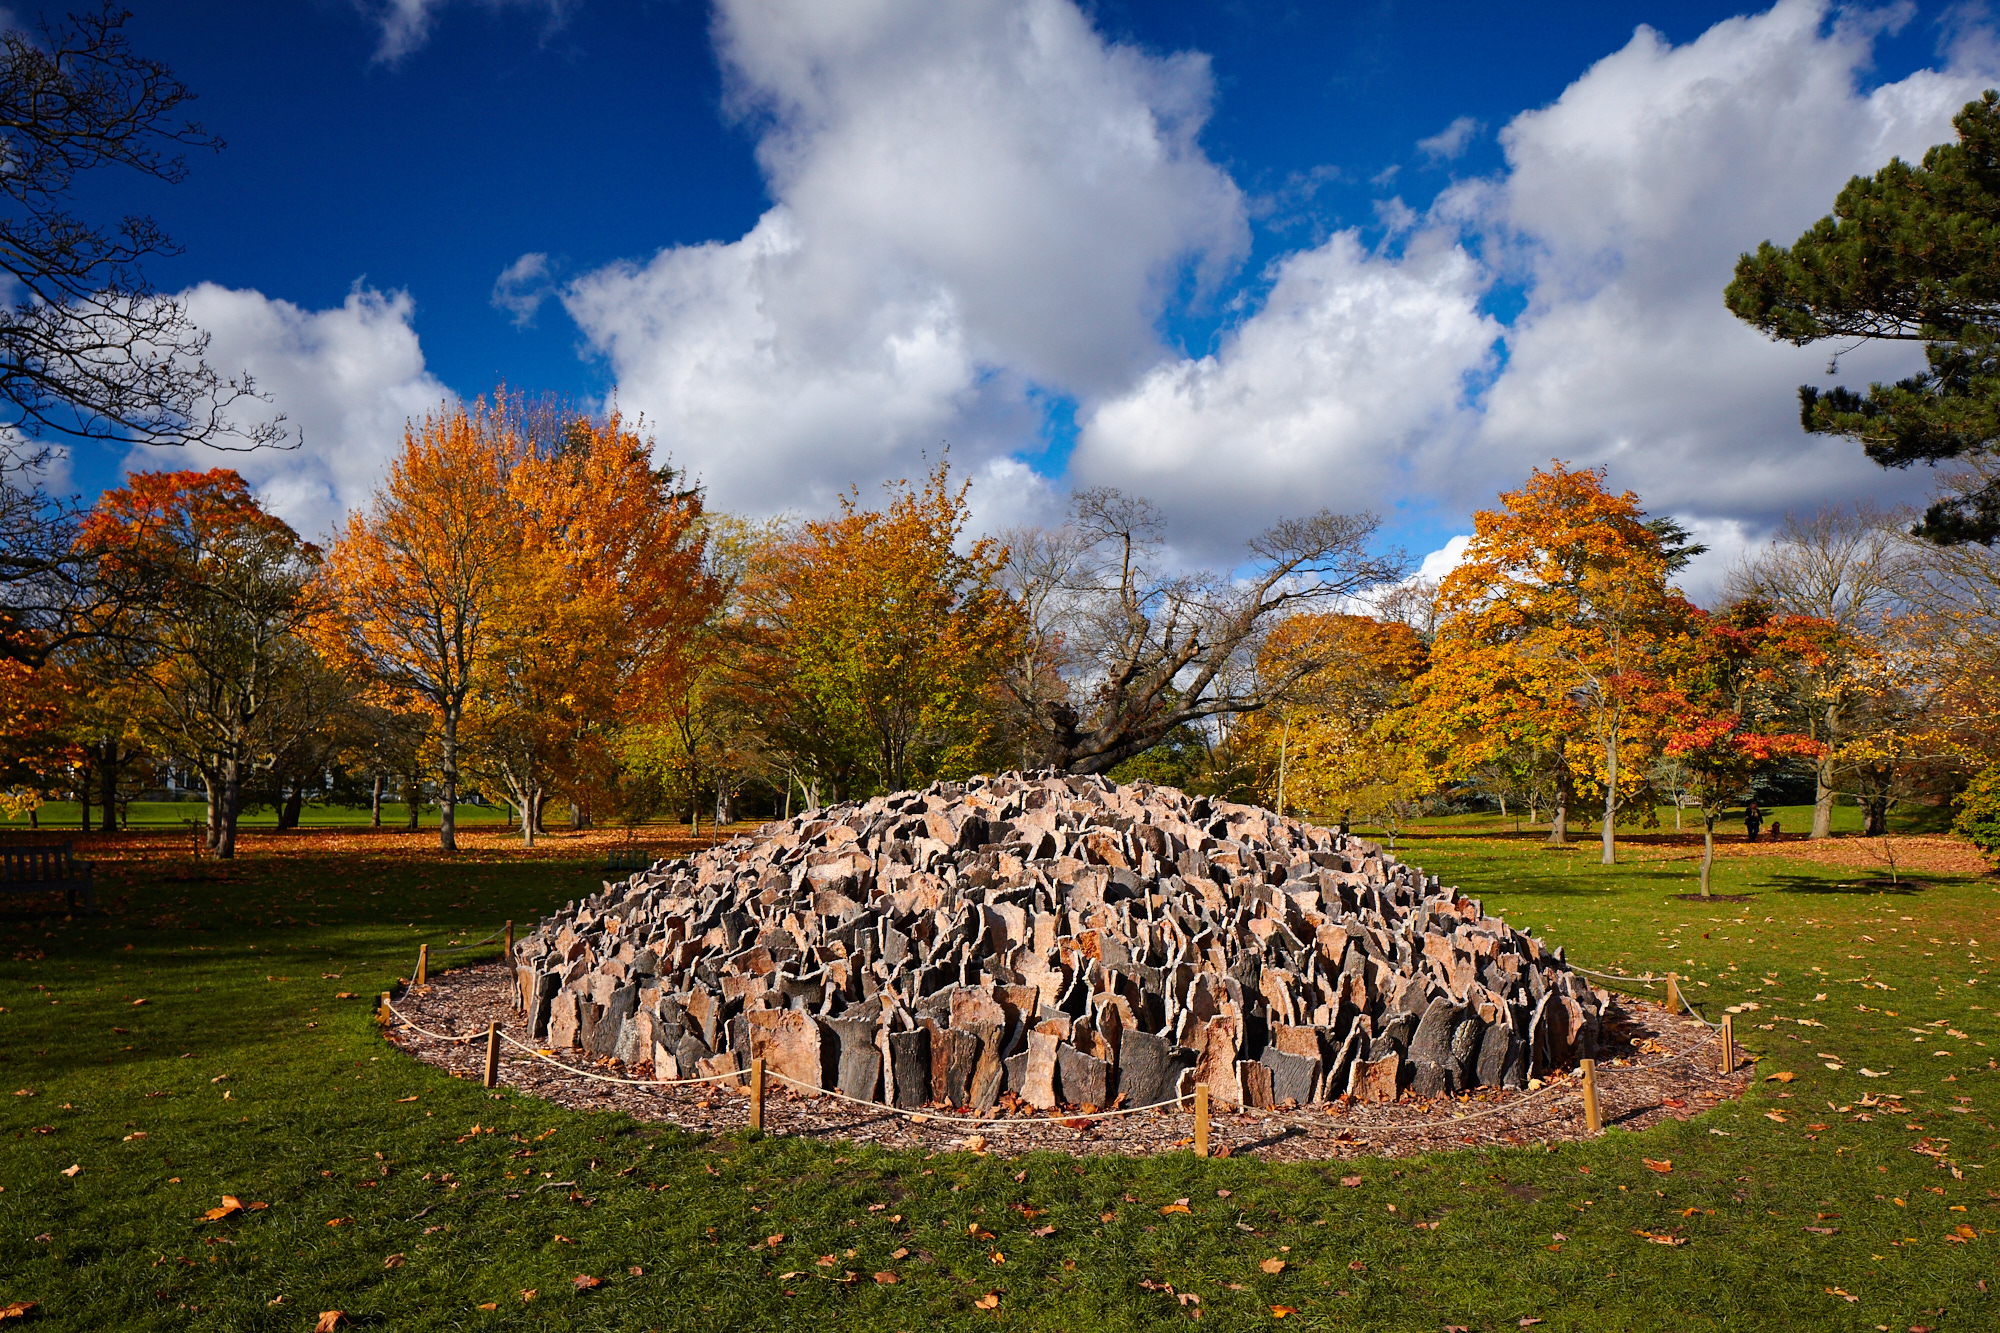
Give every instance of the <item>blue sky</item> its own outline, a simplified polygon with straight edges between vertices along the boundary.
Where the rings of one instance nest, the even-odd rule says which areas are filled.
[[[1765,12],[1689,3],[1492,4],[1320,5],[1013,0],[724,3],[493,0],[139,3],[129,35],[199,93],[198,115],[229,144],[174,188],[103,175],[82,198],[89,211],[152,213],[185,248],[150,272],[214,330],[217,363],[248,365],[306,437],[297,453],[238,461],[274,507],[311,533],[366,497],[412,412],[498,384],[617,400],[655,423],[662,451],[702,476],[720,507],[816,512],[843,486],[910,473],[947,440],[989,525],[1053,518],[1069,483],[1116,483],[1160,500],[1190,555],[1215,559],[1282,512],[1375,507],[1418,555],[1466,529],[1466,514],[1550,456],[1597,464],[1728,551],[1759,538],[1784,511],[1865,495],[1916,498],[1926,477],[1882,477],[1850,446],[1798,434],[1791,390],[1824,370],[1825,353],[1771,347],[1719,309],[1734,253],[1809,225],[1847,175],[1948,136],[1950,113],[2000,74],[1984,18],[1965,6],[1836,7],[1791,0]],[[73,486],[88,493],[160,455],[74,457]],[[1861,353],[1842,368],[1850,379],[1899,370],[1895,353]]]

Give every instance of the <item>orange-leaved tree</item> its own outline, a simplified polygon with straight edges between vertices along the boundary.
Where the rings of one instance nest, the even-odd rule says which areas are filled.
[[[457,850],[455,812],[460,776],[459,731],[480,664],[493,648],[496,611],[522,545],[521,523],[509,486],[520,456],[519,439],[482,399],[470,407],[451,403],[406,427],[403,450],[365,512],[354,514],[328,554],[324,576],[337,612],[322,624],[320,640],[330,652],[364,671],[388,697],[414,700],[431,715],[441,774],[439,847]]]
[[[95,560],[99,581],[122,589],[118,624],[104,626],[105,641],[117,645],[148,702],[143,725],[165,750],[186,756],[201,773],[210,795],[209,844],[221,858],[232,857],[244,783],[276,747],[270,731],[272,705],[312,652],[300,632],[318,610],[314,589],[319,552],[259,504],[235,471],[217,469],[205,472],[142,473],[101,496],[81,527],[77,543]]]
[[[1816,757],[1822,746],[1809,735],[1787,730],[1789,682],[1802,672],[1814,671],[1837,646],[1840,631],[1832,622],[1812,617],[1773,614],[1767,604],[1745,600],[1714,616],[1697,613],[1670,652],[1673,711],[1665,753],[1682,765],[1687,792],[1699,801],[1704,820],[1704,855],[1699,873],[1700,895],[1709,896],[1715,824],[1727,802],[1749,799],[1756,774],[1787,757]]]
[[[863,510],[853,494],[843,498],[839,515],[804,524],[793,538],[767,549],[743,584],[740,615],[746,648],[741,676],[772,741],[795,758],[795,767],[840,797],[870,783],[894,790],[973,767],[994,726],[996,678],[1020,635],[1017,607],[997,586],[1006,551],[986,538],[957,550],[967,519],[964,485],[953,489],[942,461],[919,490],[895,482],[885,511]]]
[[[1647,789],[1648,760],[1660,742],[1664,715],[1661,652],[1694,610],[1668,583],[1676,553],[1645,517],[1634,494],[1606,491],[1601,471],[1553,464],[1535,471],[1521,489],[1501,494],[1501,508],[1475,514],[1475,532],[1461,563],[1442,579],[1438,595],[1439,621],[1430,664],[1408,722],[1446,776],[1462,776],[1508,749],[1529,746],[1555,752],[1557,795],[1550,842],[1562,842],[1571,797],[1579,780],[1603,792],[1602,860],[1615,863],[1615,822],[1622,803]]]
[[[520,533],[513,575],[497,592],[484,653],[476,660],[466,716],[468,752],[476,768],[503,781],[522,817],[523,837],[532,846],[547,794],[562,791],[583,812],[604,795],[618,768],[617,735],[628,723],[647,717],[657,699],[672,697],[692,669],[689,646],[719,600],[717,581],[704,569],[701,496],[670,469],[652,466],[652,447],[615,412],[601,422],[577,417],[559,437],[560,447],[523,454],[508,476],[506,491]]]

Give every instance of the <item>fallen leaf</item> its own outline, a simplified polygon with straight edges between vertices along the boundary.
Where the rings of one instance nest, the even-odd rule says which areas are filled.
[[[1001,1300],[997,1293],[990,1292],[974,1301],[975,1308],[989,1310],[996,1309]]]
[[[573,1286],[579,1291],[589,1290],[602,1285],[602,1279],[586,1274],[580,1274],[572,1279]]]
[[[1270,1308],[1273,1318],[1284,1318],[1297,1312],[1295,1308],[1283,1305],[1272,1305]]]
[[[1835,1295],[1850,1303],[1858,1303],[1859,1298],[1837,1287],[1828,1286],[1823,1289],[1827,1294]]]
[[[1775,1111],[1764,1113],[1765,1118],[1778,1123],[1787,1123],[1787,1117],[1780,1113]]]
[[[417,1095],[410,1096],[396,1099],[394,1100],[399,1104],[416,1102],[419,1099]]]
[[[1781,1071],[1769,1075],[1762,1081],[1769,1082],[1775,1081],[1785,1083],[1792,1082],[1795,1076],[1791,1071]]]
[[[1191,1213],[1191,1209],[1185,1204],[1177,1203],[1160,1207],[1159,1211],[1163,1215],[1178,1213],[1185,1214]]]
[[[1274,1257],[1261,1261],[1259,1266],[1266,1274],[1279,1274],[1287,1267],[1287,1260]]]
[[[314,1327],[314,1333],[334,1333],[345,1321],[344,1312],[339,1310],[321,1311]]]
[[[1837,1234],[1839,1229],[1830,1227],[1807,1226],[1802,1229],[1807,1232],[1822,1235],[1830,1235]]]
[[[875,1282],[880,1285],[891,1285],[895,1284],[900,1280],[894,1272],[886,1271],[878,1271],[873,1276]]]
[[[1052,1223],[1039,1228],[1031,1229],[1030,1234],[1034,1236],[1044,1238],[1054,1233],[1056,1229]]]
[[[991,1262],[997,1265],[1006,1263],[1004,1255],[1001,1251],[996,1250],[991,1253]]]
[[[395,1253],[386,1257],[383,1266],[386,1270],[401,1267],[406,1259],[403,1253]]]
[[[1518,1326],[1523,1328],[1532,1326],[1543,1322],[1543,1319],[1536,1317],[1523,1317],[1518,1322]]]
[[[1352,1176],[1346,1176],[1341,1179],[1340,1183],[1343,1187],[1352,1188],[1360,1186],[1363,1182],[1363,1177],[1357,1175]]]
[[[1351,1271],[1366,1271],[1367,1265],[1362,1261],[1356,1260],[1350,1262],[1348,1266]]]
[[[1100,1221],[1108,1223],[1116,1219],[1117,1215],[1116,1210],[1104,1212],[1100,1216]]]
[[[133,1006],[141,1006],[150,1002],[144,998],[138,998],[131,1002]]]
[[[766,1238],[766,1245],[771,1248],[775,1248],[783,1242],[785,1238],[784,1233],[778,1233],[770,1236]]]
[[[630,1276],[639,1277],[644,1275],[643,1267],[638,1265],[633,1265],[628,1268],[628,1273]]]
[[[983,1152],[987,1141],[984,1136],[975,1134],[967,1138],[964,1142],[965,1150],[977,1154]]]
[[[14,1301],[0,1307],[0,1319],[23,1318],[31,1311],[37,1307],[37,1303],[32,1301]]]
[[[896,1260],[900,1260],[907,1257],[910,1252],[906,1247],[900,1247],[893,1252],[891,1257]]]
[[[1642,1163],[1649,1169],[1657,1173],[1666,1174],[1672,1171],[1672,1160],[1658,1160],[1641,1158]]]
[[[1874,1078],[1884,1077],[1888,1071],[1873,1071],[1865,1067],[1861,1067],[1858,1072],[1865,1077]],[[1857,1298],[1848,1298],[1851,1299],[1859,1299]]]
[[[530,1302],[537,1298],[538,1294],[538,1289],[523,1289],[521,1292],[521,1297],[524,1303]]]
[[[79,1164],[73,1164],[60,1172],[63,1176],[72,1178],[80,1172],[81,1168]]]

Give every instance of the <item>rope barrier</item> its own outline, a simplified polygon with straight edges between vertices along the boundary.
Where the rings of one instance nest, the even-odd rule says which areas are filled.
[[[1139,1107],[1064,1116],[968,1116],[909,1110],[848,1095],[838,1090],[810,1086],[766,1066],[766,1074],[801,1091],[834,1099],[922,1123],[982,1125],[1001,1124],[1029,1127],[1066,1127],[1065,1120],[1105,1120],[1181,1107],[1191,1099],[1185,1094]],[[739,1081],[748,1077],[748,1071],[740,1069],[689,1079],[635,1079],[603,1074],[567,1063],[501,1030],[499,1038],[535,1059],[587,1080],[627,1086],[666,1088]],[[1710,1031],[1696,1046],[1642,1065],[1598,1065],[1598,1073],[1618,1075],[1641,1072],[1690,1058],[1716,1040],[1722,1026],[1703,1017],[1683,993],[1682,1000],[1686,1013]],[[1567,1082],[1552,1082],[1481,1111],[1453,1115],[1449,1121],[1433,1125],[1392,1127],[1391,1133],[1418,1128],[1429,1131],[1514,1111],[1542,1095],[1569,1090]],[[387,1008],[407,1029],[432,1040],[460,1044],[477,1040],[482,1034],[451,1035],[423,1029],[391,1004]],[[1650,986],[1668,978],[1650,972],[1639,977],[1570,965],[1572,971],[1612,981]],[[505,926],[481,940],[439,951],[461,952],[490,943],[504,934]]]

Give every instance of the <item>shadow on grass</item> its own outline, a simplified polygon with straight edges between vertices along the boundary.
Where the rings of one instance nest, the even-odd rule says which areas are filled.
[[[1926,882],[1906,879],[1894,882],[1886,879],[1834,880],[1794,874],[1777,876],[1761,882],[1759,886],[1774,889],[1780,892],[1825,896],[1829,895],[1862,896],[1881,894],[1912,896],[1925,891],[1929,886]]]

